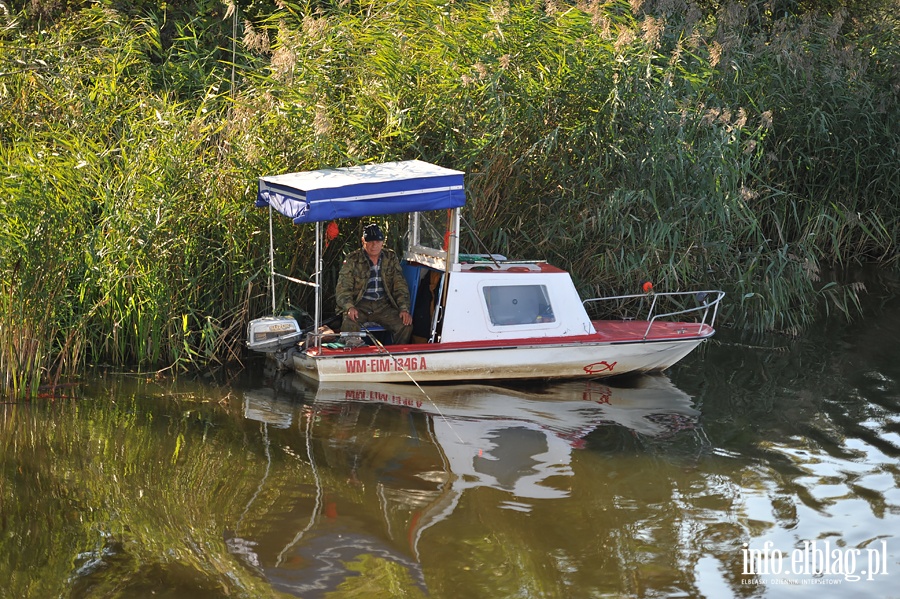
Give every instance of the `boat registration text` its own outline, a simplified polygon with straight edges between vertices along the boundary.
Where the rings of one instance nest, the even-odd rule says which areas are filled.
[[[426,360],[424,356],[413,356],[409,357],[381,357],[348,359],[345,361],[347,372],[350,373],[421,371],[427,370]]]

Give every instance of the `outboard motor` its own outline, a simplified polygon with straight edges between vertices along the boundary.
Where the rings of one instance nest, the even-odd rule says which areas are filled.
[[[301,329],[295,318],[287,316],[269,316],[253,320],[248,323],[247,336],[247,347],[252,350],[264,353],[271,353],[283,350],[297,344],[302,338],[304,333]]]

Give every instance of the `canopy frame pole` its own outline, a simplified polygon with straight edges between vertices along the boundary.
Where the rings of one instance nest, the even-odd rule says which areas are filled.
[[[420,214],[417,212],[412,212],[409,214],[408,233],[408,238],[407,243],[408,251],[412,251],[415,247],[419,246],[420,242],[419,220]]]
[[[321,328],[322,308],[322,296],[321,275],[323,267],[323,262],[321,248],[321,240],[322,234],[321,221],[316,221],[315,226],[315,297],[314,320],[314,332],[315,346],[319,347],[321,343],[321,336],[317,334]]]
[[[273,210],[270,202],[269,207],[269,239],[270,277],[270,283],[272,306],[272,315],[275,315],[276,306],[275,283],[274,251],[273,222]]]
[[[459,262],[460,207],[447,210],[447,222],[446,226],[447,242],[445,261],[440,290],[432,326],[430,342],[439,342],[446,305],[449,286],[449,278],[451,271],[457,271],[461,270]]]
[[[447,225],[448,229],[447,259],[446,270],[447,272],[460,270],[459,263],[460,220],[460,209],[459,207],[448,210],[448,221]]]

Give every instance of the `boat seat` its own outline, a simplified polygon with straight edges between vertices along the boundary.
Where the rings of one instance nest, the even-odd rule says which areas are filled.
[[[366,330],[381,343],[385,345],[391,344],[392,340],[392,336],[390,332],[381,325],[374,322],[366,322],[361,325],[361,329]],[[372,339],[368,337],[364,337],[365,342],[371,346],[373,343]]]

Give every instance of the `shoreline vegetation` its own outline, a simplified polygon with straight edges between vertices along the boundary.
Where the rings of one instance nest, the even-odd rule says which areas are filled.
[[[194,0],[190,2],[0,1],[0,392],[12,399],[30,398],[93,365],[180,370],[241,361],[246,321],[271,311],[268,283],[268,214],[253,207],[257,178],[264,174],[416,158],[467,172],[467,218],[480,237],[465,231],[462,246],[551,261],[571,270],[580,289],[589,296],[633,291],[648,277],[657,289],[722,288],[729,294],[719,324],[755,334],[801,335],[822,312],[853,318],[866,287],[843,274],[872,263],[885,272],[897,272],[900,212],[900,2],[896,0],[713,3],[676,0],[617,2],[485,2],[409,0],[388,3]],[[300,278],[311,277],[313,232],[275,219],[277,272]],[[359,223],[340,222],[340,235],[326,250],[324,282],[332,290],[344,249],[357,246]],[[312,296],[305,288],[278,285],[277,304],[307,309]],[[389,230],[400,230],[400,220],[386,219]]]

